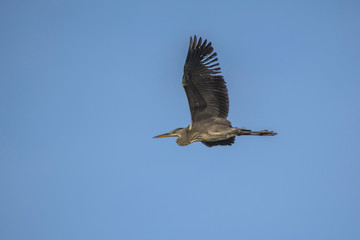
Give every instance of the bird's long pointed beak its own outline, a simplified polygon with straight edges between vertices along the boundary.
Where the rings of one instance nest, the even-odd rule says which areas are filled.
[[[175,137],[175,136],[169,133],[164,133],[166,134],[162,134],[154,137],[152,138],[158,138],[171,137]]]

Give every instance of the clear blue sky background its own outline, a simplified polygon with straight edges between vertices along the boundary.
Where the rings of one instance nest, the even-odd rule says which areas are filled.
[[[360,23],[360,2],[354,1],[139,1],[1,1],[0,6],[0,115],[0,239],[54,240],[61,239],[188,240],[247,239],[307,240],[318,239],[360,239]],[[234,126],[244,126],[252,130],[269,129],[280,133],[275,137],[238,137],[234,146],[208,148],[198,142],[186,147],[178,147],[174,139],[151,139],[156,135],[191,123],[186,97],[181,85],[182,72],[189,40],[193,33],[212,41],[219,56],[223,75],[228,84],[230,99],[230,119]]]

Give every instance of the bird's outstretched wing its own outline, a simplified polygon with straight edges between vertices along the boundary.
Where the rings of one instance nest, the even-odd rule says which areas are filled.
[[[225,81],[221,75],[217,75],[220,73],[220,69],[216,53],[215,53],[210,41],[208,44],[206,39],[203,43],[201,37],[198,42],[196,36],[194,36],[194,40],[191,36],[188,53],[184,67],[184,74],[182,84],[185,90],[188,100],[191,114],[192,122],[198,122],[211,117],[228,118],[229,103],[228,94]]]

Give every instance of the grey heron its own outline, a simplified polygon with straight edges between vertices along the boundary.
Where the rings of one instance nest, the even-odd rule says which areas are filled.
[[[266,130],[258,131],[252,131],[244,128],[232,127],[231,122],[227,120],[229,108],[229,101],[227,88],[223,76],[219,75],[221,70],[218,61],[217,55],[212,46],[211,43],[194,36],[194,38],[190,37],[190,43],[185,63],[182,84],[186,92],[191,114],[191,124],[185,128],[177,128],[168,133],[156,136],[153,138],[172,137],[178,137],[176,141],[178,145],[185,146],[195,142],[201,142],[209,147],[221,145],[233,145],[236,136],[246,135],[269,136],[273,136],[278,133]]]

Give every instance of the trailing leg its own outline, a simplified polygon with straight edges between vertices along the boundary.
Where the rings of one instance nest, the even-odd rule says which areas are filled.
[[[263,136],[274,136],[278,134],[272,131],[265,130],[259,131],[253,131],[242,128],[234,128],[236,132],[235,132],[237,136],[246,135]]]

